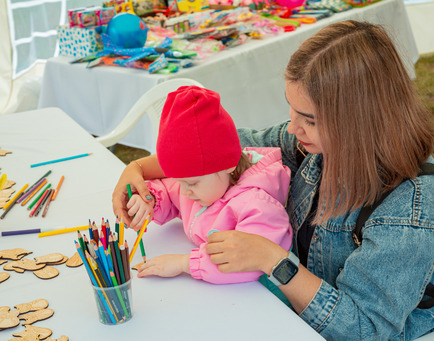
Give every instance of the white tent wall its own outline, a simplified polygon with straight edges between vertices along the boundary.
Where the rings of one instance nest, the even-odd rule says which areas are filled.
[[[13,61],[11,41],[8,18],[7,0],[0,0],[0,114],[10,113],[34,109],[37,107],[44,66],[44,62],[34,64],[31,68],[14,79]],[[434,19],[434,0],[406,0],[405,2],[409,19],[420,55],[434,52]],[[52,0],[49,2],[62,2],[62,14],[65,7],[69,8],[98,3],[98,1],[90,0]]]
[[[434,53],[434,1],[409,0],[405,2],[406,8],[411,26],[418,50],[420,55]]]

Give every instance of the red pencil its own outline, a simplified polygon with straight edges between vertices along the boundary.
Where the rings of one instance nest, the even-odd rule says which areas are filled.
[[[38,201],[33,209],[29,215],[29,217],[32,217],[48,193],[49,191],[49,189],[47,188],[41,197]]]

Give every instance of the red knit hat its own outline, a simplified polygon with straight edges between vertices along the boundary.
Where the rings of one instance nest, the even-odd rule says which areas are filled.
[[[193,86],[184,86],[169,94],[162,111],[157,142],[157,154],[160,165],[166,177],[182,178],[206,175],[234,167],[238,164],[242,150],[234,122],[230,116],[221,105],[219,94],[210,90]]]

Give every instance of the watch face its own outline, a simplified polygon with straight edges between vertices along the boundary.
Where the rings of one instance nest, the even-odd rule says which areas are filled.
[[[275,278],[279,280],[282,284],[287,284],[298,271],[298,267],[292,263],[289,259],[286,258],[274,269],[273,274]]]

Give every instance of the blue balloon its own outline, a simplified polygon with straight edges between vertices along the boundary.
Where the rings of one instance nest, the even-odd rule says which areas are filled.
[[[109,22],[107,28],[107,33],[115,44],[124,48],[140,48],[144,46],[146,42],[148,29],[146,25],[141,18],[136,15],[129,13],[120,13],[113,17]]]

